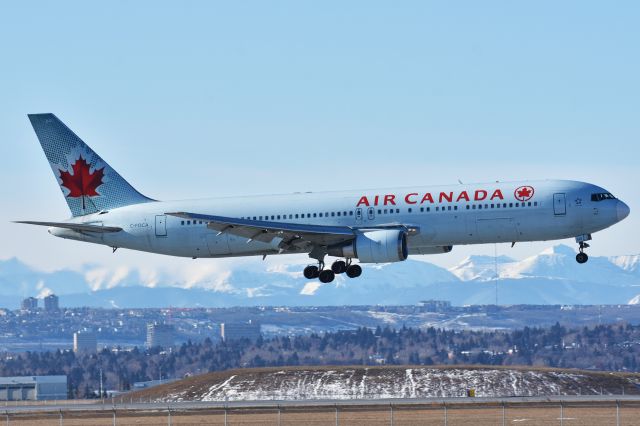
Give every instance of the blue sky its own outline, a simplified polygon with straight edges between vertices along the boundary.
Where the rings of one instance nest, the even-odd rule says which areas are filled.
[[[0,157],[1,234],[0,259],[14,256],[51,270],[87,262],[116,266],[129,262],[185,264],[188,260],[141,254],[111,255],[109,249],[55,239],[42,230],[8,223],[17,219],[57,220],[69,214],[25,114],[53,111],[140,191],[159,200],[223,195],[400,186],[536,178],[567,178],[599,183],[630,204],[632,216],[614,228],[595,235],[591,253],[601,255],[639,253],[640,111],[640,2],[492,2],[194,2],[5,2],[0,8]],[[472,253],[493,253],[493,246],[455,248],[453,254],[427,259],[447,266]],[[499,246],[499,253],[520,257],[538,252],[550,243]]]

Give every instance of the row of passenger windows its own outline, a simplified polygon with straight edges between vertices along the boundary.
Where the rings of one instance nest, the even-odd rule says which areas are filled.
[[[254,220],[273,220],[278,220],[331,217],[339,217],[354,216],[354,211],[341,211],[337,212],[311,213],[280,215],[240,217],[241,219]],[[537,207],[539,202],[517,202],[515,203],[504,203],[478,204],[466,205],[466,210],[495,209],[506,208]],[[377,215],[390,214],[400,214],[400,208],[392,208],[388,209],[377,209]],[[442,211],[458,211],[458,205],[453,206],[434,206],[433,211],[437,212]],[[186,221],[182,220],[180,225],[203,224],[203,221],[189,220]],[[418,212],[431,212],[432,207],[420,207]],[[413,208],[408,208],[407,213],[413,213]]]
[[[339,211],[337,212],[313,213],[309,213],[282,215],[261,216],[245,217],[241,217],[241,219],[256,220],[287,220],[287,215],[289,219],[309,218],[326,217],[332,217],[353,216],[355,212],[351,211]]]

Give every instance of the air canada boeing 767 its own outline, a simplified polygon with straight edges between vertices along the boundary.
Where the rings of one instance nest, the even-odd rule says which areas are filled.
[[[590,183],[564,180],[548,180],[438,186],[412,186],[400,188],[200,199],[179,201],[159,201],[146,197],[135,189],[54,115],[47,113],[28,116],[72,214],[70,219],[62,221],[19,221],[28,224],[48,226],[50,234],[63,238],[105,245],[113,249],[122,248],[191,258],[246,256],[306,253],[318,262],[304,268],[304,277],[327,283],[333,281],[336,274],[344,273],[351,278],[359,277],[363,270],[354,260],[364,263],[385,263],[403,261],[410,255],[448,253],[454,245],[536,241],[575,238],[579,248],[576,261],[584,264],[589,258],[584,251],[593,234],[622,220],[629,215],[629,207],[606,190]],[[326,255],[339,258],[325,269]]]

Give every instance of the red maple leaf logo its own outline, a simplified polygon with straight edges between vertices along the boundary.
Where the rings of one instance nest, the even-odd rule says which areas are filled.
[[[524,186],[517,188],[515,191],[515,198],[520,201],[527,201],[533,197],[534,192],[534,188],[530,186]]]
[[[90,172],[90,166],[81,155],[72,166],[73,174],[68,171],[59,170],[60,172],[61,185],[69,190],[67,197],[72,197],[74,198],[88,196],[88,197],[99,196],[96,189],[103,183],[102,179],[104,175],[104,167],[100,169],[95,169],[93,173]],[[83,202],[84,205],[84,197]]]

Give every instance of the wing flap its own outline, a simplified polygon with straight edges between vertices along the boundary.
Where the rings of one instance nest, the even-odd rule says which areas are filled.
[[[295,223],[275,222],[233,218],[221,216],[184,212],[173,212],[165,214],[186,219],[207,221],[207,227],[222,233],[224,232],[252,240],[268,243],[279,237],[282,241],[281,245],[285,248],[289,245],[295,245],[302,242],[325,246],[355,239],[355,230],[346,226],[334,226],[312,225]]]

